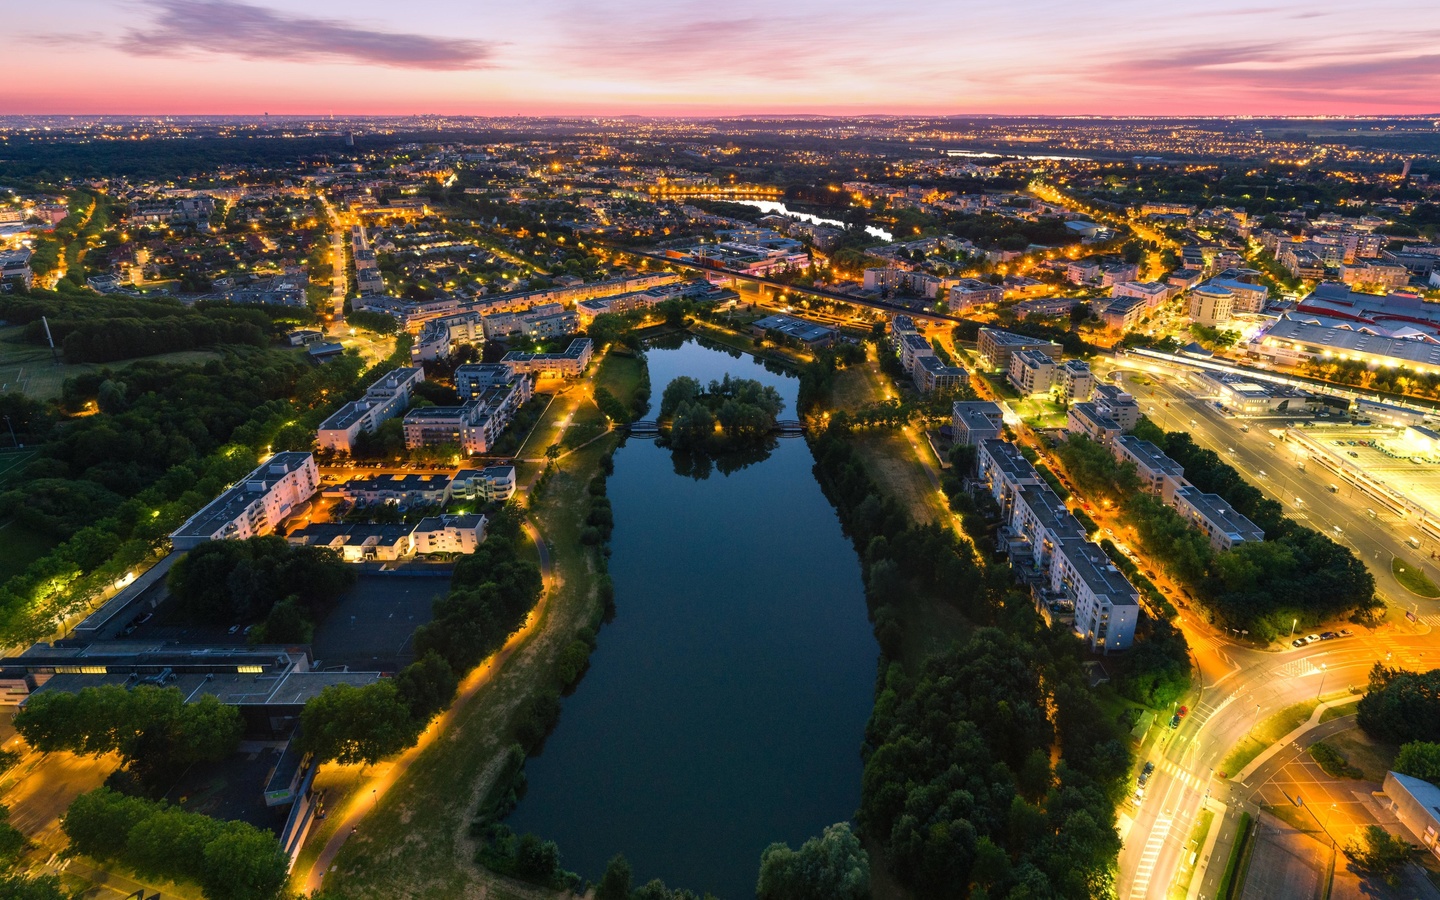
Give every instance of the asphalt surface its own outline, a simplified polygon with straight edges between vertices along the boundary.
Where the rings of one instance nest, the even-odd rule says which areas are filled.
[[[1284,505],[1286,513],[1352,547],[1374,573],[1378,591],[1391,603],[1416,612],[1420,623],[1386,624],[1374,629],[1351,626],[1355,636],[1293,648],[1287,644],[1262,650],[1215,630],[1188,611],[1178,621],[1191,647],[1200,676],[1190,715],[1172,732],[1165,716],[1154,726],[1165,731],[1145,755],[1157,763],[1144,800],[1122,809],[1125,842],[1120,859],[1120,896],[1135,899],[1165,897],[1184,854],[1192,825],[1208,798],[1226,804],[1212,828],[1219,830],[1214,851],[1200,863],[1188,895],[1213,897],[1248,789],[1232,785],[1220,766],[1228,753],[1261,721],[1293,704],[1340,696],[1366,685],[1369,670],[1377,661],[1412,669],[1431,669],[1440,657],[1440,637],[1429,626],[1440,621],[1440,603],[1415,597],[1397,583],[1389,567],[1393,554],[1421,557],[1404,543],[1409,533],[1394,517],[1369,518],[1365,496],[1342,487],[1338,494],[1329,491],[1330,476],[1300,471],[1293,448],[1269,435],[1267,427],[1284,427],[1284,421],[1228,419],[1211,403],[1190,394],[1182,377],[1149,364],[1118,360],[1123,385],[1135,395],[1146,415],[1166,430],[1189,432],[1199,445],[1216,451],[1248,480]],[[1144,372],[1146,383],[1137,382],[1130,373]],[[1112,366],[1096,366],[1103,375]]]

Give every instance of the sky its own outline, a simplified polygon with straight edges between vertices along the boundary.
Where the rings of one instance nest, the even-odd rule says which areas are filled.
[[[131,0],[50,0],[7,8],[0,114],[200,114],[709,115],[774,114],[1253,115],[1426,114],[1440,112],[1440,20],[1433,0],[1212,0],[1202,3],[1155,0],[913,0],[900,4],[861,0]]]

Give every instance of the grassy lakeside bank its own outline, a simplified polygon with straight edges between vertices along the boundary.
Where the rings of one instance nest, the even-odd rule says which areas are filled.
[[[600,570],[597,552],[580,542],[589,500],[587,482],[601,471],[601,458],[618,446],[619,434],[606,434],[564,457],[530,507],[530,515],[547,545],[552,565],[544,606],[535,629],[474,695],[461,702],[448,729],[429,745],[361,823],[337,857],[324,882],[324,896],[360,900],[385,897],[444,898],[483,896],[493,898],[531,898],[555,896],[555,892],[497,876],[474,862],[476,844],[468,832],[473,815],[503,769],[517,717],[527,701],[552,687],[560,654],[583,630],[598,623],[603,605],[595,582]],[[591,387],[603,386],[617,393],[638,383],[643,362],[630,357],[604,357]],[[313,836],[296,872],[306,871],[328,835]],[[575,421],[588,422],[587,408],[593,410],[588,394],[578,400]]]

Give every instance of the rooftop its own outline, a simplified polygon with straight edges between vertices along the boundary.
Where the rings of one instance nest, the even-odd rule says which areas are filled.
[[[244,479],[234,485],[195,514],[173,533],[171,537],[190,537],[209,538],[240,515],[257,499],[265,494],[281,479],[306,465],[313,458],[309,452],[292,451],[275,454],[255,469]]]
[[[1183,477],[1183,467],[1167,455],[1155,444],[1131,435],[1120,435],[1116,441],[1133,457],[1140,460],[1148,469],[1176,477]]]
[[[1207,494],[1191,484],[1176,490],[1176,496],[1182,498],[1214,526],[1233,539],[1240,540],[1263,539],[1263,531],[1247,518],[1236,511],[1223,498],[1216,494]]]

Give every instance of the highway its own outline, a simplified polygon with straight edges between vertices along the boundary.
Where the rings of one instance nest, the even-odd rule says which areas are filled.
[[[1440,624],[1440,602],[1413,597],[1394,578],[1389,565],[1395,553],[1418,564],[1421,556],[1405,544],[1408,533],[1394,516],[1369,517],[1365,495],[1343,486],[1337,494],[1327,489],[1332,479],[1317,466],[1303,473],[1293,447],[1269,435],[1267,427],[1283,427],[1283,421],[1227,419],[1214,405],[1187,392],[1182,375],[1127,358],[1095,366],[1101,378],[1112,372],[1137,399],[1146,415],[1166,430],[1188,432],[1199,445],[1213,450],[1268,495],[1282,502],[1288,514],[1352,547],[1374,573],[1378,592],[1394,605],[1415,610],[1420,623],[1413,625],[1401,619],[1373,628],[1352,627],[1355,635],[1293,649],[1287,641],[1265,650],[1237,641],[1184,612],[1178,622],[1190,645],[1200,678],[1192,711],[1173,732],[1163,716],[1155,725],[1161,736],[1148,743],[1145,757],[1157,763],[1144,800],[1122,808],[1125,844],[1120,859],[1120,895],[1131,899],[1167,897],[1180,865],[1194,852],[1198,857],[1188,896],[1215,897],[1242,805],[1254,792],[1249,786],[1231,783],[1235,774],[1220,770],[1225,757],[1258,723],[1296,703],[1347,696],[1352,688],[1362,688],[1375,661],[1414,670],[1434,667],[1440,644],[1430,625]],[[1217,810],[1210,848],[1187,846],[1194,821],[1207,803]],[[1434,578],[1437,570],[1426,558],[1424,565]]]

